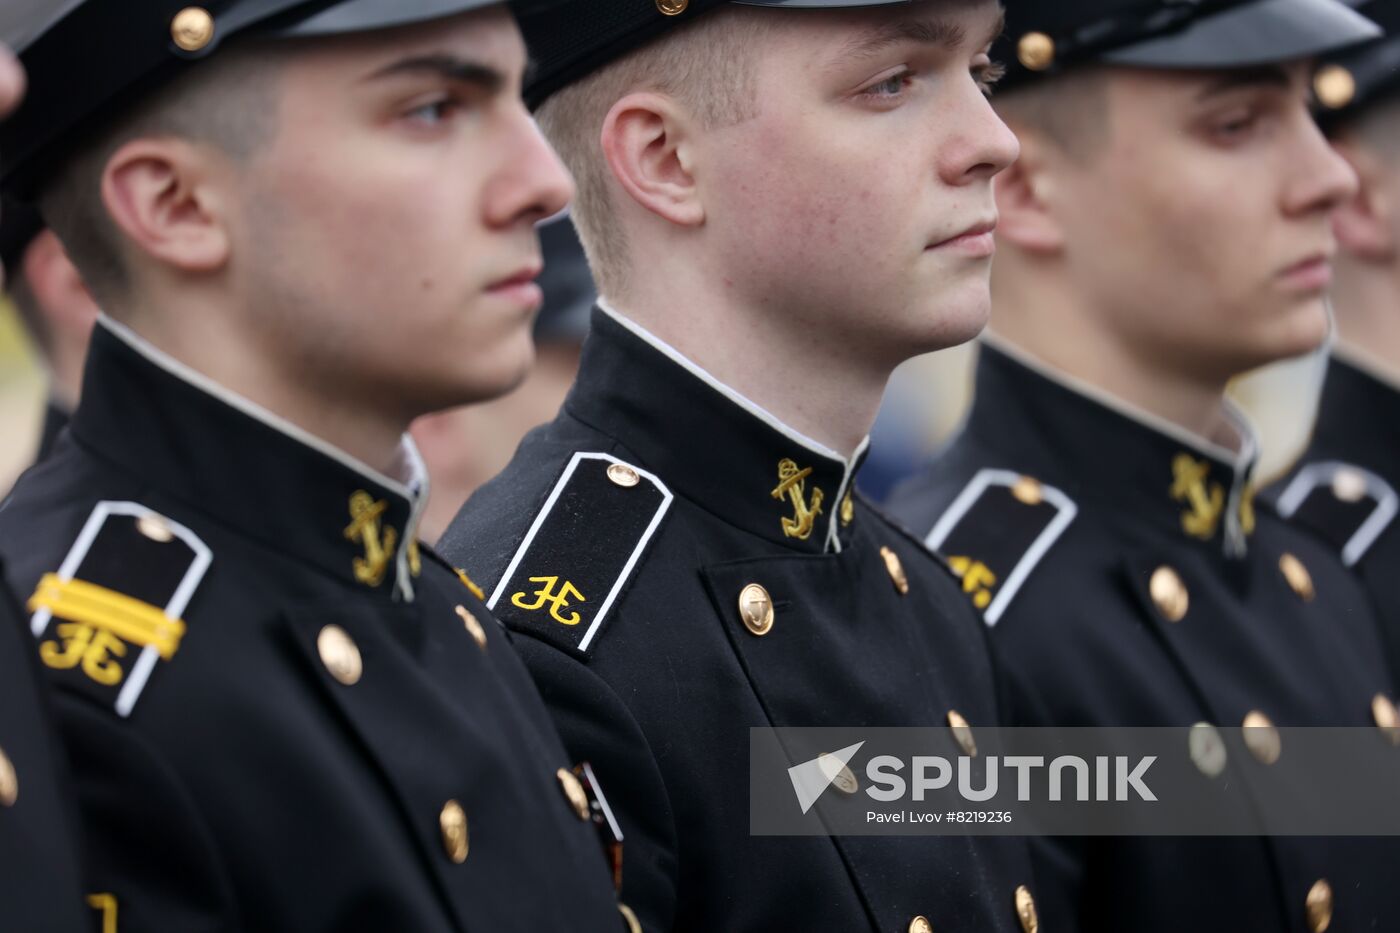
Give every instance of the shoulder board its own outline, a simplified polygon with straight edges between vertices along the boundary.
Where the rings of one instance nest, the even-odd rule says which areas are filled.
[[[97,504],[59,568],[42,576],[28,603],[33,634],[39,641],[40,659],[57,680],[97,699],[102,705],[111,704],[118,716],[128,717],[159,663],[172,661],[187,630],[183,615],[212,562],[212,551],[195,533],[142,505],[131,502],[104,501]]]
[[[668,511],[674,496],[655,475],[603,453],[578,452],[570,459],[486,603],[507,627],[541,639],[572,653],[586,657]]]
[[[1350,567],[1359,561],[1394,519],[1400,506],[1400,498],[1390,484],[1370,470],[1339,461],[1321,461],[1307,464],[1287,483],[1277,499],[1276,506],[1280,515],[1314,531],[1336,547],[1346,565]]]
[[[1062,491],[1010,470],[986,469],[977,473],[944,513],[924,540],[927,547],[944,556],[988,626],[996,624],[1032,571],[1077,515],[1077,505]]]

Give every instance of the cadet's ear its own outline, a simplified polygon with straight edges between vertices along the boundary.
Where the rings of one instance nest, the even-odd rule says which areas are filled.
[[[1034,135],[1018,132],[1021,142],[1021,155],[1018,161],[997,176],[994,187],[999,216],[997,238],[1028,252],[1040,254],[1054,254],[1064,249],[1064,235],[1059,223],[1049,208],[1052,181],[1041,155],[1041,147]]]
[[[1336,209],[1333,216],[1333,226],[1341,247],[1362,261],[1385,262],[1393,258],[1397,252],[1396,231],[1397,217],[1392,175],[1380,162],[1372,151],[1348,136],[1344,135],[1333,142],[1335,148],[1354,168],[1360,181],[1356,195]]]
[[[75,340],[86,340],[100,312],[80,274],[69,258],[62,244],[51,230],[45,229],[39,233],[25,251],[20,265],[24,280],[36,298],[36,302],[53,330]]]
[[[605,118],[601,138],[602,151],[615,178],[633,200],[646,209],[673,223],[684,226],[698,226],[704,222],[705,215],[693,174],[690,124],[683,112],[665,95],[649,92],[641,92],[628,95],[615,103]]]
[[[122,145],[108,161],[101,180],[102,197],[107,211],[118,229],[141,251],[159,261],[191,274],[218,271],[229,259],[230,241],[225,227],[221,201],[211,182],[212,168],[209,149],[184,140],[168,138],[140,138]]]

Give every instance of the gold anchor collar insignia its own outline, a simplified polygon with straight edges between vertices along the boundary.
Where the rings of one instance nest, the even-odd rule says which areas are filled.
[[[785,500],[791,504],[795,514],[781,518],[781,526],[785,537],[806,541],[811,537],[817,517],[822,513],[822,506],[825,499],[825,491],[814,485],[809,495],[807,481],[814,471],[811,467],[799,468],[795,461],[785,458],[778,463],[778,484],[770,493],[771,498],[781,501]]]
[[[349,522],[342,527],[342,538],[354,546],[348,567],[356,582],[369,588],[379,588],[387,582],[395,583],[396,591],[412,599],[412,580],[421,574],[422,560],[417,540],[413,534],[417,511],[412,505],[389,493],[377,494],[361,487],[349,496],[345,515]]]
[[[1187,536],[1203,541],[1211,541],[1221,534],[1227,553],[1233,555],[1242,554],[1246,548],[1246,538],[1253,533],[1256,523],[1255,501],[1256,489],[1250,475],[1250,466],[1237,471],[1186,452],[1179,452],[1172,460],[1172,480],[1169,490],[1170,498],[1181,506],[1180,527]]]

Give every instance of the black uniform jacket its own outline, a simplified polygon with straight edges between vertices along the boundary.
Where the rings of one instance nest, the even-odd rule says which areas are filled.
[[[1232,727],[1267,721],[1279,726],[1371,726],[1375,700],[1394,696],[1364,593],[1323,542],[1254,504],[1250,483],[1255,445],[1248,424],[1236,418],[1244,448],[1238,455],[1170,426],[1048,369],[1009,347],[987,343],[981,349],[973,408],[961,433],[926,471],[897,490],[889,507],[963,573],[964,587],[983,613],[1017,725],[1188,726],[1200,722]],[[1046,929],[1104,931],[1316,931],[1325,912],[1334,931],[1382,929],[1397,923],[1397,887],[1388,879],[1398,846],[1369,840],[1114,838],[1043,841],[1033,848]],[[1237,761],[1216,779],[1237,782]]]
[[[945,724],[951,709],[977,726],[998,720],[985,638],[946,567],[851,491],[860,456],[850,461],[790,430],[634,324],[596,309],[577,381],[557,420],[529,435],[504,473],[471,498],[440,545],[444,553],[480,578],[559,722],[571,755],[590,760],[618,805],[624,835],[623,900],[637,909],[645,930],[754,931],[814,929],[904,931],[921,916],[936,930],[1019,930],[1014,891],[1030,881],[1022,841],[957,838],[779,838],[750,835],[747,730],[765,726],[937,726],[951,756],[959,750]]]
[[[24,476],[0,513],[0,546],[11,587],[26,600],[38,655],[54,686],[62,736],[72,763],[92,865],[88,890],[108,896],[120,931],[453,931],[616,930],[620,924],[595,830],[566,796],[565,753],[524,667],[466,582],[413,540],[424,492],[372,470],[203,379],[110,321],[94,332],[82,404],[55,454]]]
[[[35,458],[36,462],[46,459],[54,450],[62,431],[66,429],[71,418],[71,413],[57,401],[50,399],[46,405],[39,443]]]
[[[49,699],[42,682],[27,625],[8,593],[0,593],[0,876],[0,930],[73,932],[89,929],[84,913],[71,789],[53,729]]]
[[[1342,561],[1359,574],[1376,608],[1393,673],[1400,674],[1400,552],[1400,523],[1395,521],[1400,506],[1400,386],[1372,366],[1335,354],[1329,364],[1312,442],[1292,474],[1268,491],[1281,513],[1316,532],[1332,544]]]

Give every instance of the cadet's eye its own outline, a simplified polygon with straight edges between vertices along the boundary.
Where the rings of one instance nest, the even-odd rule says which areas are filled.
[[[914,75],[912,71],[904,69],[883,79],[875,84],[867,86],[859,95],[864,98],[886,102],[898,99],[904,92],[912,81]]]
[[[1259,120],[1259,114],[1254,110],[1232,112],[1215,121],[1211,128],[1213,135],[1225,141],[1234,141],[1246,135],[1253,130]]]
[[[427,102],[416,107],[405,113],[405,119],[427,126],[437,126],[446,121],[458,107],[457,101],[450,99],[444,98]]]

